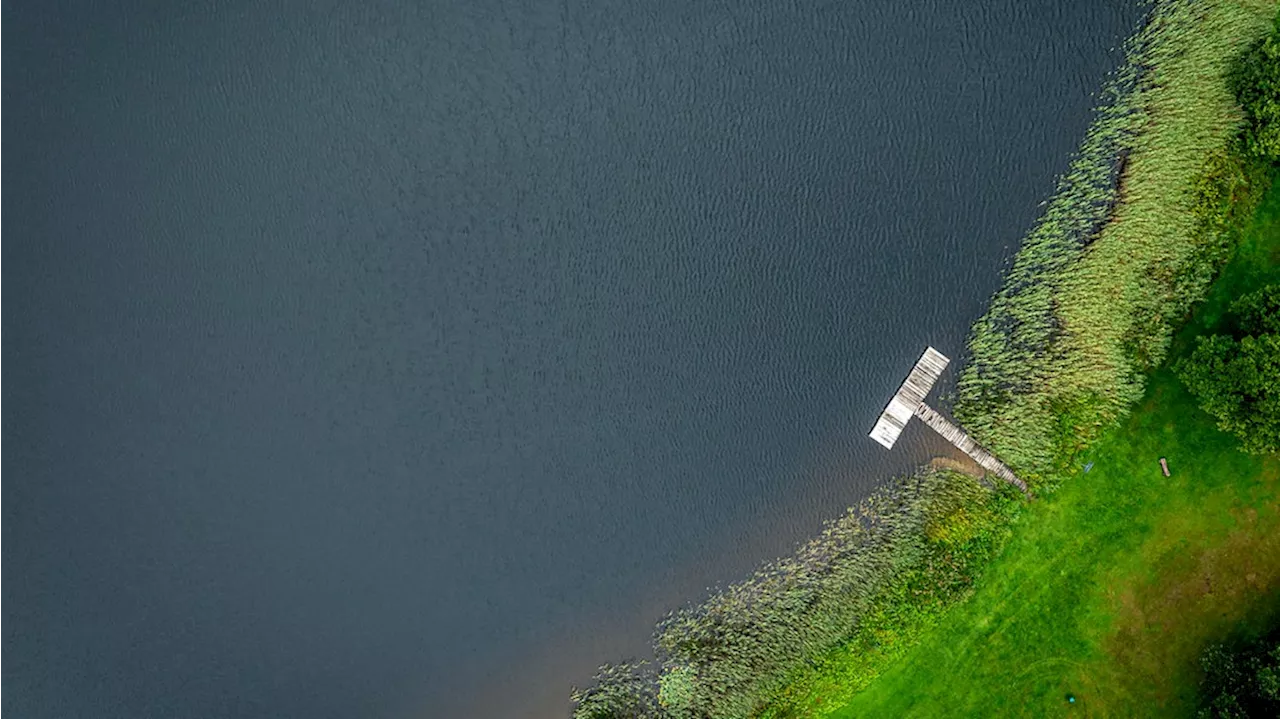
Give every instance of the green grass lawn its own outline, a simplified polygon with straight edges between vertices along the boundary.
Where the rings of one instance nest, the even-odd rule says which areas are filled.
[[[1109,432],[1077,464],[1094,463],[1091,471],[1068,478],[1059,491],[1028,506],[1008,544],[978,580],[973,596],[953,610],[913,648],[835,716],[1108,716],[1193,714],[1199,677],[1196,659],[1207,644],[1238,633],[1256,632],[1275,619],[1280,605],[1280,458],[1249,456],[1237,450],[1234,438],[1219,431],[1166,368],[1154,374],[1144,399],[1120,427]],[[1278,182],[1263,202],[1237,254],[1174,346],[1173,357],[1186,353],[1195,335],[1215,326],[1233,297],[1280,279],[1280,186]],[[1173,477],[1164,478],[1157,460],[1167,456]]]

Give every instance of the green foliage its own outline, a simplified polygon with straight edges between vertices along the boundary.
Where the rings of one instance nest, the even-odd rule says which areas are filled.
[[[1237,318],[1236,327],[1238,333],[1248,335],[1271,333],[1280,333],[1280,284],[1272,284],[1244,296],[1232,304],[1231,311]]]
[[[1143,392],[1146,374],[1166,358],[1174,327],[1181,322],[1232,253],[1240,233],[1268,184],[1268,163],[1241,149],[1260,124],[1248,122],[1242,130],[1239,99],[1274,58],[1256,49],[1274,47],[1263,41],[1277,11],[1272,2],[1157,2],[1146,26],[1129,44],[1130,64],[1108,84],[1107,100],[1040,222],[1032,229],[986,315],[975,324],[969,342],[970,357],[958,379],[955,414],[975,438],[989,446],[1020,474],[1047,489],[1085,443],[1122,417]],[[1229,70],[1251,47],[1255,73]]]
[[[758,716],[768,718],[797,716],[835,709],[876,678],[888,663],[909,649],[925,631],[937,624],[953,604],[968,596],[987,564],[1009,537],[1011,524],[1025,507],[1018,494],[1004,484],[997,494],[980,493],[966,501],[958,501],[959,495],[936,506],[927,519],[917,561],[899,571],[872,600],[852,636],[816,660],[791,673],[785,687]]]
[[[1280,523],[1274,512],[1280,490],[1275,459],[1237,452],[1235,438],[1218,430],[1170,371],[1155,370],[1140,409],[1096,441],[1073,442],[1070,429],[1092,412],[1091,400],[1053,405],[1051,435],[1062,456],[1076,451],[1075,466],[1090,463],[1089,474],[1055,471],[1046,478],[1062,488],[1025,509],[1019,529],[985,570],[971,598],[953,609],[934,628],[833,715],[839,717],[886,716],[1058,716],[1069,710],[1091,716],[1184,716],[1195,713],[1199,675],[1195,662],[1205,646],[1241,626],[1269,622],[1277,608],[1268,593],[1280,575]],[[1255,212],[1232,243],[1231,255],[1188,325],[1169,349],[1179,358],[1193,352],[1196,336],[1231,330],[1238,314],[1269,304],[1270,291],[1256,291],[1280,279],[1280,186],[1273,185],[1260,203],[1243,195]],[[1156,460],[1167,456],[1174,474],[1163,478]],[[1078,700],[1069,707],[1063,699],[1068,693]]]
[[[659,694],[659,703],[665,707],[686,707],[691,706],[696,702],[698,690],[698,677],[693,667],[687,666],[674,666],[669,668],[662,678]]]
[[[990,534],[1009,507],[1018,505],[1004,493],[994,494],[971,478],[951,472],[928,471],[898,482],[828,526],[821,536],[804,545],[795,555],[765,566],[749,580],[719,592],[699,606],[673,613],[661,627],[656,643],[664,666],[661,694],[665,708],[676,717],[747,716],[762,709],[763,701],[800,682],[832,649],[857,645],[860,651],[875,651],[965,591],[976,574],[976,557],[990,542]],[[931,526],[936,539],[927,538]]]
[[[1232,305],[1236,335],[1217,334],[1199,337],[1192,356],[1177,363],[1177,372],[1190,391],[1198,398],[1202,408],[1217,419],[1221,429],[1237,434],[1243,450],[1259,454],[1280,451],[1280,333],[1274,330],[1280,327],[1280,285],[1271,285],[1243,297]]]
[[[1204,719],[1233,719],[1251,717],[1280,717],[1280,640],[1272,638],[1250,643],[1234,649],[1222,644],[1211,645],[1201,656],[1201,667],[1205,675],[1201,688],[1201,705],[1198,715]]]
[[[1190,212],[1199,222],[1198,234],[1200,241],[1191,254],[1189,261],[1180,268],[1175,285],[1181,288],[1206,288],[1219,270],[1231,256],[1238,243],[1241,228],[1246,226],[1263,193],[1269,186],[1269,165],[1241,151],[1240,142],[1228,148],[1213,152],[1192,184]],[[1184,302],[1170,308],[1174,314],[1187,312],[1188,305]],[[1188,291],[1184,296],[1193,300],[1196,293]]]
[[[1095,392],[1084,395],[1057,399],[1051,403],[1055,422],[1054,441],[1055,470],[1058,475],[1077,465],[1076,458],[1099,437],[1105,427],[1099,418],[1108,400]]]
[[[1064,716],[1071,707],[1085,716],[1187,716],[1181,709],[1194,704],[1195,662],[1206,633],[1213,637],[1239,618],[1239,607],[1257,599],[1262,590],[1251,590],[1242,573],[1223,569],[1225,550],[1203,553],[1202,533],[1219,531],[1222,538],[1239,532],[1232,515],[1264,478],[1261,459],[1237,452],[1167,374],[1155,383],[1153,396],[1161,398],[1134,415],[1089,455],[1098,465],[1026,510],[1021,528],[983,574],[971,598],[947,614],[914,647],[853,698],[841,717]],[[1277,576],[1263,558],[1250,553],[1247,570],[1268,578]],[[1174,573],[1168,582],[1155,570],[1172,562],[1184,562],[1187,574]],[[1248,505],[1263,511],[1277,500],[1273,487]],[[1155,457],[1169,455],[1175,476],[1163,479]],[[1062,699],[1067,692],[1077,696],[1077,706],[1067,707]],[[1208,577],[1215,594],[1202,596]],[[1176,429],[1167,436],[1160,431],[1172,421]],[[1149,594],[1141,591],[1155,575]]]
[[[1053,488],[1075,466],[1077,457],[1142,396],[1146,373],[1165,359],[1173,332],[1232,254],[1242,229],[1269,184],[1267,159],[1240,150],[1242,111],[1227,77],[1231,60],[1259,42],[1276,10],[1273,0],[1157,0],[1146,25],[1128,45],[1129,61],[1108,85],[1095,122],[1039,224],[1030,231],[988,313],[972,328],[968,361],[959,378],[955,414],[971,433],[1041,488]],[[576,718],[632,716],[711,717],[776,717],[827,713],[866,687],[965,596],[1006,541],[1023,505],[1008,487],[994,494],[953,473],[927,472],[895,483],[827,527],[822,536],[699,605],[671,614],[659,629],[655,643],[661,668],[655,692],[648,674],[601,674],[606,693],[578,693],[581,702]],[[1271,122],[1265,102],[1253,108],[1251,129]],[[1072,612],[1071,594],[1049,607],[1055,616]],[[1116,537],[1133,530],[1126,515],[1111,528]],[[1101,511],[1078,522],[1086,535]]]
[[[1244,57],[1233,74],[1232,83],[1241,104],[1249,120],[1250,127],[1246,134],[1246,143],[1250,151],[1270,161],[1280,160],[1280,21],[1276,31],[1255,44]]]
[[[586,689],[574,689],[570,696],[575,705],[572,715],[573,719],[657,719],[662,716],[659,706],[654,679],[648,669],[646,662],[602,666],[595,677],[594,685]]]
[[[1280,611],[1271,594],[1280,574],[1280,466],[1275,458],[1240,453],[1235,438],[1220,432],[1171,371],[1154,371],[1143,403],[1117,427],[1086,448],[1076,462],[1093,466],[1024,510],[1015,533],[984,570],[971,598],[950,610],[920,641],[835,712],[815,711],[808,716],[867,717],[1061,716],[1067,709],[1090,716],[1194,716],[1200,675],[1197,662],[1205,646],[1237,631],[1256,631],[1273,624]],[[1177,358],[1192,353],[1196,336],[1229,330],[1234,321],[1227,309],[1244,305],[1268,284],[1280,281],[1280,185],[1274,185],[1258,207],[1233,256],[1170,349]],[[1163,477],[1156,459],[1167,456],[1173,476]],[[1063,699],[1068,693],[1078,700],[1069,708]]]

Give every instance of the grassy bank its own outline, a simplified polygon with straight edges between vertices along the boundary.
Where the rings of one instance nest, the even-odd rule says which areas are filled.
[[[1008,666],[998,653],[983,676],[988,683],[1030,669],[1022,653],[1053,633],[1059,612],[1082,603],[1093,580],[1084,565],[1054,565],[1063,558],[1102,565],[1156,535],[1123,533],[1123,521],[1143,503],[1159,503],[1160,495],[1137,480],[1118,501],[1109,487],[1100,497],[1097,482],[1120,482],[1154,451],[1182,464],[1175,481],[1193,481],[1196,458],[1221,449],[1216,431],[1168,437],[1172,415],[1151,415],[1172,406],[1179,416],[1198,412],[1172,380],[1157,372],[1150,390],[1166,397],[1129,419],[1128,431],[1152,433],[1128,450],[1097,442],[1145,394],[1147,376],[1169,353],[1173,327],[1182,323],[1235,246],[1267,183],[1269,167],[1231,144],[1244,119],[1226,76],[1233,62],[1272,25],[1274,0],[1171,0],[1155,4],[1148,23],[1129,46],[1129,63],[1109,87],[1106,104],[1040,224],[1031,232],[990,310],[974,328],[968,361],[958,386],[956,416],[1049,499],[1028,508],[1003,489],[993,492],[954,472],[928,471],[893,484],[791,556],[667,619],[656,636],[657,667],[607,667],[596,686],[578,695],[577,717],[659,717],[819,716],[837,712],[947,712],[944,673],[928,674],[927,660],[957,650],[938,638],[969,629],[965,612],[1028,609],[1047,624],[1028,623],[1023,635],[1001,624],[978,625],[988,639],[974,639],[972,655],[995,637],[1009,646]],[[1230,476],[1256,476],[1266,468],[1225,454],[1220,463]],[[990,687],[975,681],[959,713],[984,714],[992,708],[979,702]],[[892,702],[920,682],[931,682],[917,705]],[[1076,653],[1064,652],[1067,663],[1098,659],[1078,636]],[[1089,474],[1078,473],[1084,457],[1111,451]],[[958,654],[946,671],[964,674],[972,657]],[[1056,688],[1035,683],[1047,703]],[[1045,586],[1052,574],[1077,580]],[[1188,537],[1214,527],[1187,525]]]
[[[1152,371],[1209,324],[1219,321],[1228,300],[1261,284],[1258,273],[1274,273],[1276,194],[1257,210],[1272,168],[1246,150],[1252,127],[1235,134],[1241,118],[1227,77],[1244,50],[1264,34],[1277,6],[1270,3],[1170,3],[1157,8],[1150,26],[1132,42],[1134,58],[1148,58],[1147,75],[1134,77],[1127,68],[1112,87],[1114,102],[1103,111],[1059,192],[1021,250],[1005,286],[975,329],[955,411],[975,435],[997,450],[1050,499],[1017,518],[1014,546],[983,571],[990,582],[919,647],[846,645],[831,652],[817,668],[800,672],[765,715],[854,715],[839,707],[865,688],[868,694],[850,705],[895,714],[914,704],[875,704],[877,695],[913,696],[912,686],[930,685],[937,695],[920,713],[1041,713],[1067,693],[1008,679],[1034,664],[1055,678],[1064,676],[1055,655],[1068,665],[1085,661],[1067,651],[1046,653],[1045,641],[1089,642],[1074,632],[1077,608],[1091,578],[1083,574],[1152,532],[1194,536],[1209,531],[1179,515],[1210,502],[1208,496],[1177,494],[1180,484],[1128,486],[1122,478],[1149,477],[1153,459],[1181,453],[1207,463],[1187,469],[1219,472],[1210,480],[1201,475],[1196,488],[1218,487],[1217,501],[1229,502],[1232,482],[1260,481],[1260,464],[1248,462],[1198,409],[1168,371]],[[976,644],[1007,642],[1024,656],[1001,656],[987,670],[970,673],[962,651],[950,643],[978,626]],[[868,653],[946,666],[946,671],[915,673],[906,685],[877,675],[890,661],[868,662]],[[1167,656],[1155,664],[1184,670],[1195,655],[1169,653],[1175,643],[1200,648],[1202,635],[1191,631],[1178,638],[1157,637]],[[1039,615],[1025,626],[991,619],[993,600],[1005,608]],[[1187,314],[1229,256],[1238,252],[1191,323]],[[1133,682],[1156,682],[1134,670],[1109,675],[1113,690]],[[944,672],[973,679],[971,701],[960,698]],[[1157,411],[1150,399],[1133,418],[1124,418],[1151,380],[1148,395],[1164,398]],[[993,686],[1013,687],[1004,706],[980,703]],[[1174,416],[1199,420],[1170,438]],[[1025,704],[1027,697],[1043,694],[1048,706]],[[1117,450],[1117,437],[1145,438]],[[1222,624],[1195,616],[1205,632]],[[1161,527],[1147,506],[1168,513]],[[1223,621],[1240,618],[1236,607],[1224,609]],[[1179,341],[1170,328],[1186,324]]]
[[[1081,457],[1094,465],[1050,497],[1028,508],[1016,533],[979,582],[974,594],[905,657],[834,716],[1055,716],[1071,709],[1090,715],[1193,715],[1199,678],[1197,658],[1206,645],[1240,631],[1259,630],[1275,619],[1280,578],[1280,456],[1260,457],[1241,453],[1235,437],[1219,431],[1169,371],[1156,371],[1137,410]],[[1272,187],[1239,249],[1192,323],[1174,343],[1174,355],[1187,352],[1192,335],[1215,329],[1231,299],[1280,278],[1280,187]],[[1167,456],[1174,475],[1165,479],[1156,460]]]
[[[1231,158],[1228,147],[1242,116],[1227,78],[1232,65],[1249,45],[1266,34],[1277,10],[1274,0],[1218,0],[1157,3],[1148,26],[1131,43],[1132,60],[1110,89],[1114,99],[1102,113],[1041,221],[1028,237],[989,312],[974,326],[968,361],[960,377],[955,414],[969,431],[1035,484],[1056,484],[1076,453],[1142,396],[1146,374],[1164,359],[1173,329],[1202,295],[1230,245],[1229,229],[1239,224],[1234,208],[1250,209],[1260,167]]]

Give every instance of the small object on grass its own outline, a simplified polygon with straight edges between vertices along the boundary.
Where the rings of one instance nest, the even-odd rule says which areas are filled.
[[[1164,476],[1169,477],[1170,473],[1166,458],[1162,457],[1159,460]]]
[[[1095,463],[1091,461],[1084,465],[1083,469],[1084,473],[1088,473],[1093,467]]]
[[[1073,694],[1067,694],[1066,697],[1067,702],[1073,704],[1075,703],[1075,698]]]

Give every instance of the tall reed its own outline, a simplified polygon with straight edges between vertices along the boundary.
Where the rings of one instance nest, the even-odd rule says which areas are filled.
[[[1249,134],[1227,75],[1244,51],[1265,36],[1276,14],[1275,0],[1168,0],[1154,3],[1142,28],[1127,45],[1127,64],[1107,84],[1102,108],[1039,223],[1031,230],[986,314],[974,326],[954,412],[969,431],[1044,492],[1073,472],[1074,455],[1141,397],[1145,373],[1165,357],[1174,325],[1183,318],[1230,253],[1235,234],[1265,187],[1269,164],[1247,151]],[[836,521],[790,557],[768,564],[749,579],[715,593],[700,605],[673,612],[659,627],[655,638],[657,663],[605,666],[592,687],[575,693],[575,717],[749,717],[823,713],[863,687],[967,592],[1020,513],[1016,491],[991,489],[955,472],[926,470],[893,483]]]

